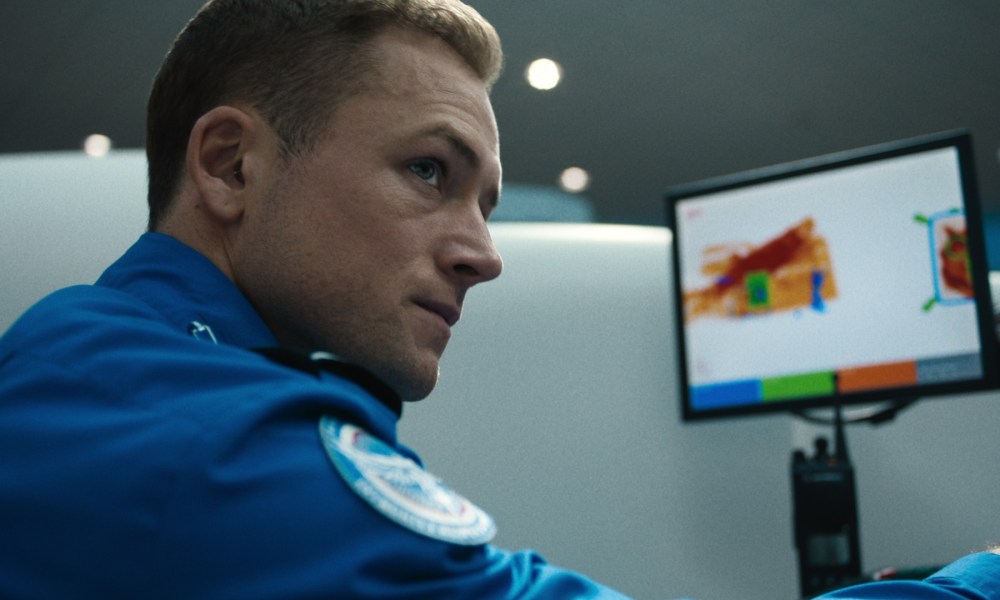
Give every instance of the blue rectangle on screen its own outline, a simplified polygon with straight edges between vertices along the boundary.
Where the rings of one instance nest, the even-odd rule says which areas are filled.
[[[690,390],[692,407],[696,410],[722,408],[757,403],[762,400],[762,389],[761,380],[742,380],[709,385],[693,386]]]

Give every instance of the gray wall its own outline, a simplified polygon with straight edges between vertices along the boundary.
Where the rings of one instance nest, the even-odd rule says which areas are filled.
[[[472,290],[442,367],[442,382],[431,398],[407,408],[400,437],[422,454],[430,471],[492,513],[500,525],[499,545],[536,548],[554,563],[577,569],[639,598],[762,599],[794,598],[797,589],[790,517],[789,452],[808,443],[818,431],[783,415],[682,426],[676,408],[667,260],[668,230],[596,225],[493,225],[494,235],[507,263],[499,281]],[[1000,394],[990,393],[920,403],[886,426],[850,428],[849,439],[858,474],[865,567],[908,566],[945,562],[999,540],[1000,453],[993,436],[1000,421]],[[42,294],[66,284],[91,281],[143,231],[145,174],[142,154],[132,151],[94,160],[73,154],[0,157],[0,331]]]
[[[143,232],[146,220],[145,199],[145,156],[139,151],[116,152],[103,159],[91,159],[79,152],[13,155],[0,155],[0,270],[0,331],[6,330],[21,312],[43,295],[65,285],[91,282]]]

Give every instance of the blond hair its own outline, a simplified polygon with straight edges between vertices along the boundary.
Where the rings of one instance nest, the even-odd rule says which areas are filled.
[[[277,132],[284,158],[308,152],[322,135],[337,104],[360,89],[371,66],[368,48],[371,38],[390,25],[414,28],[444,39],[469,65],[489,89],[501,73],[503,58],[499,38],[494,28],[474,9],[456,0],[210,0],[179,34],[155,78],[148,103],[146,147],[149,173],[149,229],[154,230],[169,206],[181,176],[188,137],[197,119],[216,106],[237,101],[250,103]]]

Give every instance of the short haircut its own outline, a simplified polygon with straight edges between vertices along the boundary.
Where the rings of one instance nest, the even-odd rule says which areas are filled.
[[[503,59],[499,38],[493,27],[475,10],[456,0],[210,0],[177,36],[154,81],[147,108],[146,148],[148,164],[149,229],[154,231],[171,204],[183,172],[188,138],[198,118],[221,104],[244,102],[255,108],[278,134],[282,159],[308,153],[323,136],[336,105],[362,89],[370,65],[369,41],[388,26],[414,28],[439,37],[455,49],[490,89],[499,76]]]

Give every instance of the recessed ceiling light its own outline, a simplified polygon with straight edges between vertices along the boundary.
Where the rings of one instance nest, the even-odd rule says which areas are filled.
[[[85,139],[83,145],[83,149],[86,154],[91,157],[98,158],[106,156],[110,152],[112,145],[112,141],[108,136],[100,134],[92,134]]]
[[[562,172],[559,179],[559,185],[565,191],[572,193],[577,193],[585,191],[590,186],[590,174],[584,169],[577,167],[569,167]]]
[[[562,75],[562,68],[559,64],[552,60],[547,58],[541,58],[531,62],[526,71],[526,78],[530,85],[535,88],[541,90],[549,90],[555,88],[560,82]]]

